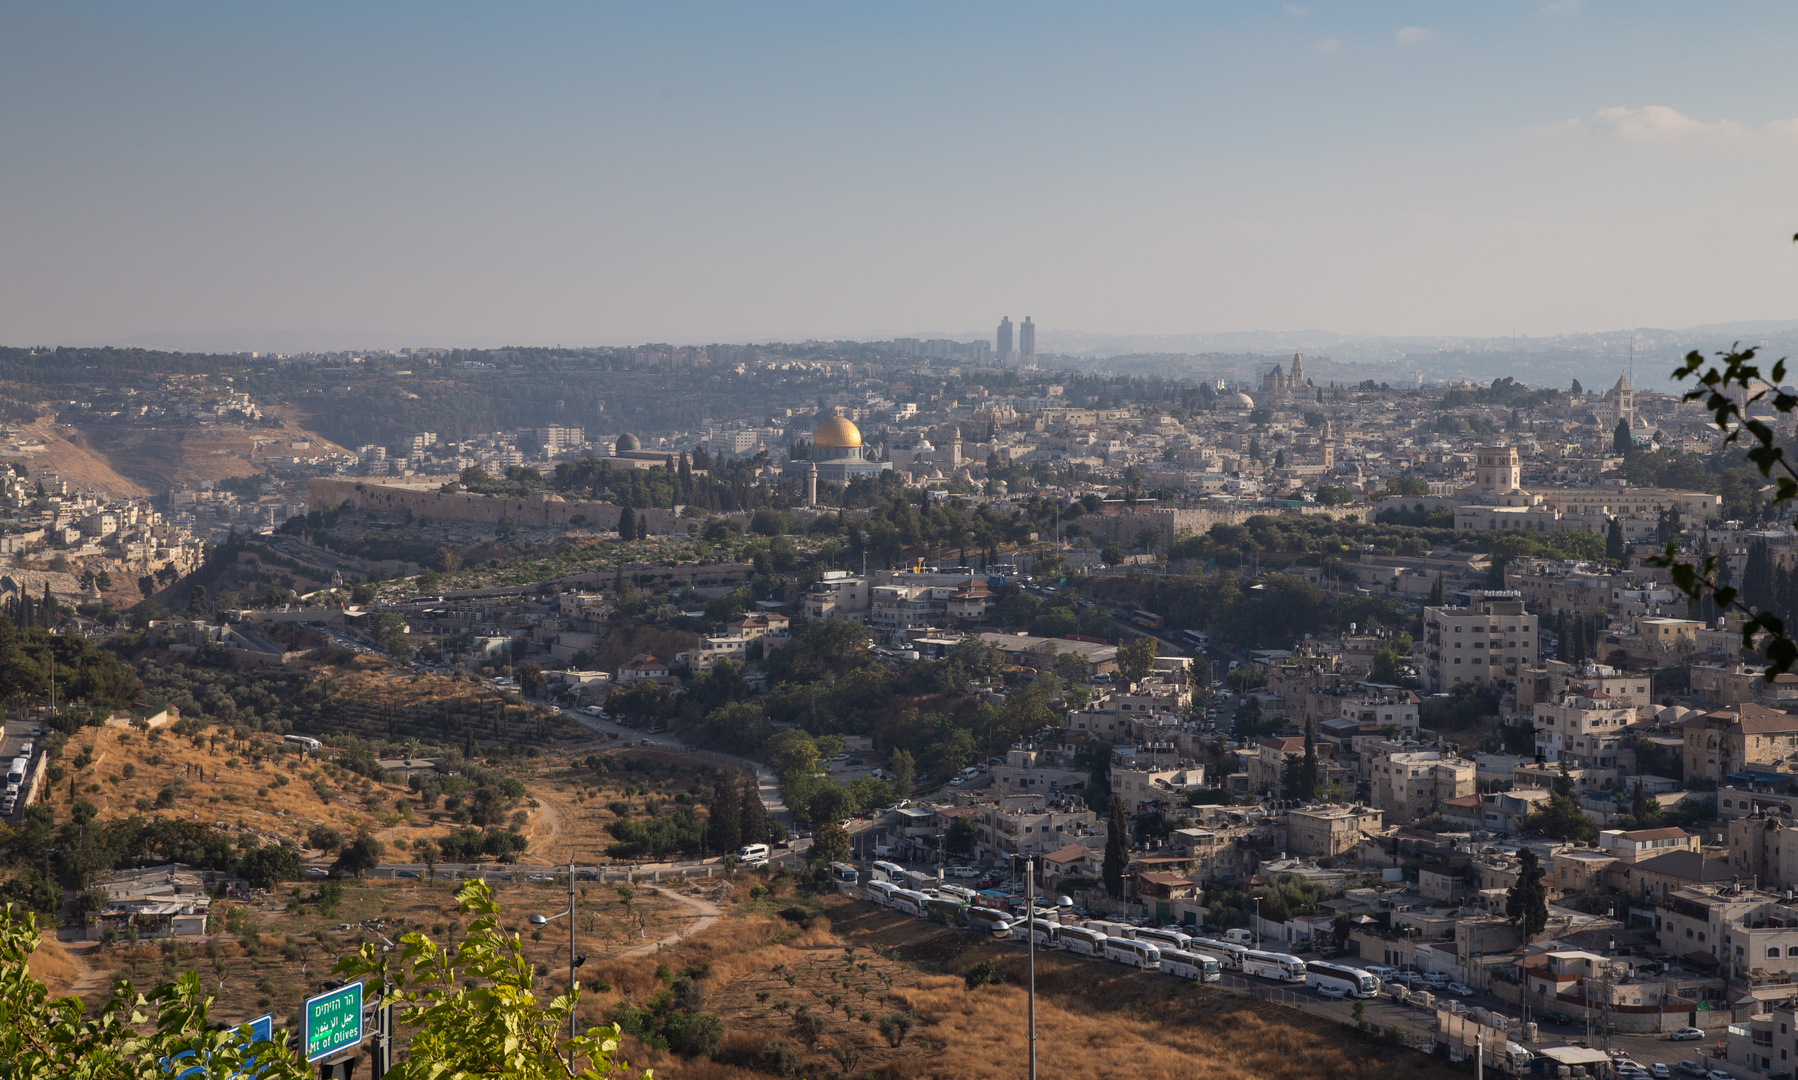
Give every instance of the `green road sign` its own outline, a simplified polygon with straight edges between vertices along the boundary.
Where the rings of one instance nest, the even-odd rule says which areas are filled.
[[[303,1033],[306,1060],[310,1063],[359,1045],[363,1038],[363,983],[355,982],[305,1000],[302,1007]]]

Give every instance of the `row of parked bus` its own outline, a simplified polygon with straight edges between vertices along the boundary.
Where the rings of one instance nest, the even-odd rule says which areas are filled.
[[[954,885],[936,884],[924,889],[920,876],[891,864],[876,869],[876,879],[860,885],[869,902],[917,917],[961,927],[990,936],[1001,922],[1007,925],[1011,939],[1022,941],[1029,933],[1040,946],[1200,981],[1219,981],[1224,971],[1314,987],[1327,996],[1369,998],[1379,994],[1381,980],[1363,969],[1320,961],[1308,962],[1290,954],[1256,949],[1242,943],[1219,938],[1191,936],[1178,930],[1143,927],[1107,920],[1064,922],[1052,911],[1042,908],[1030,920],[985,905],[980,894]],[[855,885],[859,876],[853,865],[832,863],[831,876],[842,884]]]

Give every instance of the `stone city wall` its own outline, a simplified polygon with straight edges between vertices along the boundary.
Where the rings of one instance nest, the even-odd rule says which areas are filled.
[[[445,492],[347,479],[313,478],[309,488],[309,508],[316,509],[345,505],[363,512],[402,515],[409,514],[415,519],[496,523],[504,516],[521,527],[560,529],[584,528],[615,529],[621,509],[614,503],[595,501],[569,501],[553,494],[539,493],[523,498]],[[637,512],[646,519],[651,535],[685,534],[688,522],[679,517],[678,509],[644,509]],[[583,523],[572,522],[578,515]]]

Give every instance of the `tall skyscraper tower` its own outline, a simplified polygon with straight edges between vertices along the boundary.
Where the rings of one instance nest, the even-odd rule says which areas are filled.
[[[1019,343],[1020,363],[1028,365],[1034,363],[1036,353],[1035,342],[1035,328],[1031,316],[1027,316],[1019,328]]]
[[[1002,363],[1011,359],[1013,351],[1013,325],[1008,315],[1003,316],[997,330],[997,359]]]

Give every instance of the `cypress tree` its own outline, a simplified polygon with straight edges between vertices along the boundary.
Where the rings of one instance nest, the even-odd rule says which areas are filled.
[[[646,513],[638,516],[636,526],[636,537],[640,539],[645,538],[649,535]]]
[[[1124,896],[1124,872],[1129,860],[1130,842],[1125,807],[1121,797],[1114,795],[1111,800],[1107,828],[1107,840],[1103,864],[1103,880],[1108,893],[1115,899]]]
[[[1745,567],[1741,590],[1744,602],[1757,613],[1771,611],[1775,604],[1774,565],[1767,543],[1761,539],[1752,543]]]
[[[1606,538],[1606,558],[1620,566],[1623,562],[1625,555],[1625,542],[1620,517],[1612,517],[1610,522]]]
[[[1520,869],[1516,884],[1507,892],[1506,913],[1511,922],[1520,924],[1526,943],[1546,927],[1548,918],[1546,892],[1542,884],[1543,872],[1534,851],[1526,847],[1519,851]]]
[[[770,836],[767,814],[759,793],[759,779],[753,771],[744,776],[738,798],[741,813],[740,841],[744,844],[768,843]]]
[[[1314,798],[1320,785],[1320,772],[1315,741],[1314,722],[1308,718],[1306,722],[1304,741],[1304,752],[1301,761],[1299,778],[1300,786],[1299,798],[1308,800]]]
[[[742,844],[740,812],[736,783],[733,776],[726,774],[718,780],[708,819],[707,834],[712,849],[720,854],[734,854]]]
[[[477,746],[473,727],[471,726],[467,731],[465,740],[464,755],[466,759],[473,760],[477,755]]]
[[[621,541],[628,541],[636,538],[635,526],[636,522],[635,515],[631,507],[625,505],[622,509],[617,526],[618,536]]]

